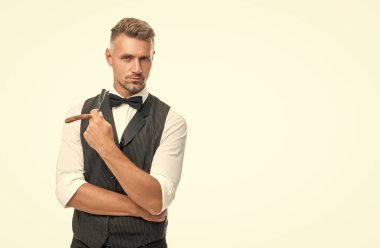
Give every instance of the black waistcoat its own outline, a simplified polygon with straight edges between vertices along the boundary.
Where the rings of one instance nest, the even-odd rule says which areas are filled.
[[[118,248],[120,247],[127,248],[138,247],[151,242],[164,238],[166,234],[167,220],[158,223],[146,221],[142,218],[126,216],[124,217],[95,215],[74,209],[73,228],[74,236],[78,238],[92,248],[101,248],[108,236],[112,247]],[[141,109],[137,111],[124,131],[119,143],[116,135],[116,131],[111,108],[107,97],[104,102],[101,109],[104,117],[113,127],[115,142],[126,156],[137,166],[144,170],[145,172],[150,173],[151,165],[155,152],[160,142],[167,114],[170,107],[153,95],[149,94]],[[88,126],[88,120],[81,120],[80,136],[83,149],[85,178],[87,182],[106,189],[114,191],[119,193],[126,194],[110,171],[105,163],[95,150],[90,147],[82,135]],[[85,100],[82,113],[88,113],[95,108],[98,96]]]

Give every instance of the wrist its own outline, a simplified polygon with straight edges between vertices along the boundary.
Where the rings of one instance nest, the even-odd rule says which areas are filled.
[[[106,157],[110,154],[112,154],[116,147],[117,150],[118,148],[116,146],[114,142],[110,143],[105,144],[97,150],[97,151],[102,158]]]

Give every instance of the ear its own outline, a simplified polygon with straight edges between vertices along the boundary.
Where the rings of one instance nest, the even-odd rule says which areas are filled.
[[[107,63],[111,66],[113,65],[113,59],[112,54],[110,48],[107,48],[105,52],[105,55]]]

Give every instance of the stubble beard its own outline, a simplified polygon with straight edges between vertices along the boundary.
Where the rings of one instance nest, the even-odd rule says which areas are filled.
[[[119,82],[119,85],[124,89],[130,93],[130,95],[131,95],[135,94],[139,92],[143,89],[144,89],[146,82],[146,80],[145,80],[141,82],[129,82],[125,80],[124,82]]]

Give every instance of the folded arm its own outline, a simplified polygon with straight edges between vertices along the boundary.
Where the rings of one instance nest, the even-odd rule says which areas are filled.
[[[158,148],[154,156],[150,175],[131,162],[127,156],[114,144],[113,138],[112,127],[96,110],[91,111],[92,116],[87,129],[84,134],[84,136],[89,145],[97,151],[103,159],[118,181],[123,189],[133,201],[153,215],[159,214],[164,211],[174,198],[175,190],[179,182],[182,169],[182,164],[187,133],[187,129],[185,120],[177,114],[172,112],[165,124],[164,131]]]
[[[166,214],[165,212],[157,216],[152,215],[132,201],[128,196],[101,188],[86,182],[83,175],[84,171],[83,166],[83,153],[79,134],[80,126],[80,122],[76,122],[69,124],[65,124],[63,128],[61,145],[58,157],[56,172],[56,196],[63,207],[72,207],[92,214],[103,215],[130,216],[141,217],[150,221],[162,221]],[[77,106],[68,112],[67,116],[75,115],[80,112],[81,106]]]
[[[166,215],[166,212],[164,212],[159,215],[152,215],[129,199],[128,196],[111,191],[105,189],[91,184],[90,183],[86,183],[81,186],[70,200],[66,206],[71,207],[89,213],[99,215],[126,216],[130,216],[141,217],[149,221],[163,221]]]

